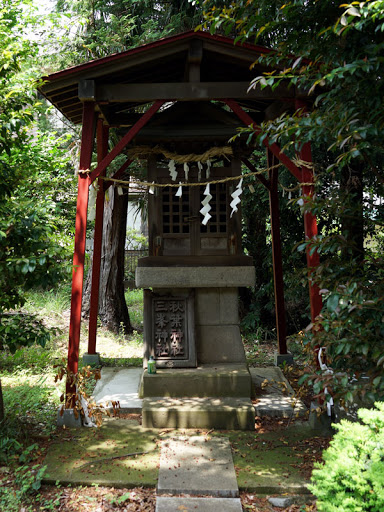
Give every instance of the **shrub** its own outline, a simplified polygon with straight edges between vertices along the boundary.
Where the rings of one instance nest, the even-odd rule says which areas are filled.
[[[335,426],[338,431],[334,437],[329,448],[323,453],[324,465],[318,464],[312,475],[312,484],[308,487],[318,498],[317,506],[319,511],[332,512],[382,512],[384,508],[384,403],[378,401],[375,405],[376,409],[360,409],[358,415],[363,423],[352,423],[346,420]]]

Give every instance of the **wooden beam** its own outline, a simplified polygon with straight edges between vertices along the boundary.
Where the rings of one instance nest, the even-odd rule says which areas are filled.
[[[263,140],[264,146],[271,151],[272,154],[276,156],[281,163],[287,168],[296,179],[300,182],[302,176],[301,169],[296,166],[281,150],[279,146],[275,143],[270,145],[268,139],[266,136]],[[225,102],[240,119],[248,126],[252,127],[252,128],[256,134],[260,134],[261,130],[259,126],[255,125],[255,124],[250,115],[245,112],[235,100],[231,99],[226,99]]]
[[[190,43],[187,60],[186,67],[186,81],[195,83],[200,81],[201,64],[203,56],[203,44],[202,40],[198,39],[193,39]]]
[[[275,302],[276,325],[277,333],[279,354],[287,354],[286,331],[285,305],[284,294],[283,270],[282,263],[282,255],[280,231],[280,220],[278,190],[278,168],[269,169],[269,184],[270,182],[269,195],[271,224],[272,244],[272,252]],[[269,149],[267,151],[268,166],[273,166],[276,161],[274,156]]]
[[[86,173],[79,173],[78,178],[78,190],[75,229],[75,241],[72,276],[71,308],[69,334],[68,359],[68,369],[71,373],[76,374],[78,370],[81,316],[85,253],[86,233],[88,198],[89,181]],[[91,164],[94,138],[95,118],[94,102],[85,102],[83,106],[83,123],[81,143],[80,163],[79,170],[88,170]],[[67,379],[67,385],[66,390],[69,401],[69,405],[73,407],[73,400],[71,397],[74,391],[73,385]]]
[[[101,84],[96,86],[96,97],[97,101],[119,102],[123,103],[132,101],[137,102],[152,101],[160,98],[168,100],[183,101],[209,100],[230,98],[260,100],[272,100],[284,98],[295,98],[295,92],[293,88],[289,88],[284,84],[280,84],[276,89],[266,88],[262,89],[259,87],[252,89],[248,92],[249,82],[185,82],[183,83],[145,83],[123,84]]]
[[[255,176],[269,191],[270,189],[270,181],[266,179],[263,175],[259,174]],[[241,161],[249,168],[251,172],[257,172],[257,170],[253,164],[246,158],[241,158]]]
[[[157,100],[141,117],[135,124],[127,133],[116,145],[109,153],[98,165],[96,168],[89,176],[90,183],[92,183],[110,164],[114,159],[117,156],[122,152],[125,147],[137,134],[153,116],[165,102],[164,100]]]
[[[95,81],[93,80],[80,80],[78,86],[78,97],[80,101],[94,101],[95,99]]]
[[[131,159],[127,159],[125,163],[119,168],[113,176],[110,177],[113,179],[119,179],[129,167],[133,160]],[[104,190],[107,190],[113,183],[113,182],[104,181]]]

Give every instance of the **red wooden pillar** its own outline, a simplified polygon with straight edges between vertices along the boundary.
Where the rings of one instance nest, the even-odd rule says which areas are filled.
[[[280,232],[280,218],[279,209],[278,186],[278,168],[269,170],[269,195],[271,223],[272,245],[273,274],[274,278],[275,311],[276,317],[276,322],[278,345],[278,350],[280,355],[287,354],[286,331],[285,305],[284,296],[283,270],[282,265],[282,254]],[[267,150],[268,165],[272,167],[275,163],[274,157],[270,150]]]
[[[320,263],[318,251],[316,250],[310,255],[310,247],[307,247],[306,254],[308,268],[311,317],[312,322],[314,322],[316,317],[320,314],[322,307],[322,299],[317,285],[311,282],[311,273]],[[305,239],[308,240],[312,239],[318,235],[316,216],[307,210],[304,214],[304,223]],[[309,143],[305,143],[303,146],[299,156],[301,160],[311,165],[312,161],[311,147]],[[309,167],[302,166],[302,183],[313,183],[313,170]],[[302,191],[304,204],[312,198],[314,191],[314,185],[302,185]]]
[[[98,181],[99,188],[97,193],[95,222],[92,273],[90,307],[89,326],[88,349],[88,355],[96,355],[96,341],[99,297],[100,273],[102,245],[103,225],[104,205],[105,189],[103,180]],[[103,160],[108,153],[108,142],[109,128],[103,124],[103,121],[99,118],[97,128],[97,159],[99,164]],[[100,176],[104,176],[106,171],[104,170]]]
[[[83,283],[86,237],[87,211],[90,180],[88,174],[79,172],[78,179],[78,190],[75,229],[75,242],[73,262],[71,304],[70,324],[69,331],[68,364],[68,371],[76,375],[78,369],[81,315]],[[84,102],[83,109],[81,148],[79,171],[88,170],[91,164],[94,136],[95,119],[94,102]],[[73,406],[73,402],[71,398],[74,388],[70,381],[67,380],[66,393],[67,391],[67,406]]]

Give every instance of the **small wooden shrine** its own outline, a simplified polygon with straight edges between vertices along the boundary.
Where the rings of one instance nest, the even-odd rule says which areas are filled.
[[[136,275],[136,285],[144,289],[144,368],[150,355],[155,358],[159,370],[155,377],[144,372],[141,391],[144,398],[143,421],[145,426],[182,426],[226,428],[252,428],[254,416],[251,400],[251,383],[239,330],[238,305],[238,288],[254,285],[254,269],[252,259],[243,254],[241,243],[241,220],[242,166],[248,169],[269,190],[270,201],[278,342],[278,356],[283,360],[289,357],[285,337],[285,315],[279,227],[278,184],[278,163],[285,165],[302,185],[303,201],[313,194],[313,178],[310,147],[306,144],[295,162],[282,153],[277,145],[264,140],[270,167],[267,176],[257,173],[250,160],[252,149],[241,136],[234,138],[239,128],[251,125],[256,132],[261,121],[306,108],[307,98],[304,93],[282,83],[275,89],[249,88],[250,79],[266,70],[257,64],[250,70],[260,54],[269,53],[269,49],[249,44],[237,45],[231,39],[202,32],[186,32],[122,53],[86,63],[48,76],[39,91],[71,121],[82,124],[82,140],[79,172],[68,362],[69,371],[77,372],[78,364],[88,196],[90,185],[97,179],[99,183],[96,211],[88,355],[95,355],[99,288],[99,281],[104,194],[113,181],[121,179],[134,158],[147,161],[147,176],[144,184],[148,191],[149,256],[140,260]],[[321,299],[316,286],[309,285],[312,318],[321,311]],[[307,212],[304,218],[305,236],[310,239],[317,234],[316,219]],[[126,155],[126,162],[113,175],[107,171],[117,155]],[[120,141],[113,147],[109,148],[109,133],[112,128],[117,132]],[[307,254],[309,269],[318,265],[318,254]],[[96,134],[97,164],[91,166]],[[186,402],[197,399],[186,413]]]

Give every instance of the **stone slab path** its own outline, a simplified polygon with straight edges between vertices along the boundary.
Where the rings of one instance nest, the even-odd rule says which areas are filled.
[[[241,511],[237,481],[234,468],[230,444],[227,438],[196,436],[182,436],[162,441],[159,475],[157,489],[158,498],[157,512],[177,510],[192,510],[198,510],[230,512]],[[168,497],[165,502],[160,497],[165,494],[179,494],[198,495],[200,498],[186,498]],[[201,498],[202,495],[209,496],[209,498]],[[176,506],[183,506],[188,508],[183,509]]]

